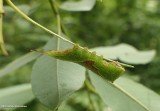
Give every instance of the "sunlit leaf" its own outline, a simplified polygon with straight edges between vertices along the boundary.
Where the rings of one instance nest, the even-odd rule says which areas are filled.
[[[94,6],[96,2],[96,0],[81,0],[76,2],[72,1],[67,1],[63,3],[60,7],[61,9],[69,11],[90,11]]]
[[[156,53],[156,51],[155,50],[143,51],[138,51],[137,49],[130,45],[126,44],[121,44],[114,46],[98,47],[97,47],[90,50],[94,50],[98,53],[96,54],[103,55],[104,58],[117,59],[118,59],[124,62],[134,64],[146,64],[150,62],[151,62],[154,57]]]

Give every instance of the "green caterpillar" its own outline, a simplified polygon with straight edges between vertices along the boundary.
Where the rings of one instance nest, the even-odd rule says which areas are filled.
[[[65,50],[51,51],[38,51],[38,52],[44,53],[52,57],[54,57],[61,60],[70,61],[81,65],[94,72],[99,75],[105,79],[106,79],[112,82],[118,78],[125,70],[117,61],[108,62],[105,60],[104,60],[103,56],[100,56],[96,55],[96,52],[89,52],[87,48],[83,48],[76,44],[73,48]]]

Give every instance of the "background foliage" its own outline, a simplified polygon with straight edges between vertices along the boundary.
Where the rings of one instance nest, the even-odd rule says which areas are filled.
[[[68,12],[60,9],[61,18],[66,30],[68,36],[71,40],[84,46],[88,46],[90,48],[98,46],[106,46],[115,45],[119,43],[127,43],[132,45],[138,49],[143,50],[147,50],[156,49],[157,55],[151,63],[144,65],[136,65],[134,69],[128,69],[128,74],[131,75],[131,78],[140,82],[159,93],[160,93],[160,76],[159,72],[160,68],[160,38],[160,34],[159,30],[160,26],[160,1],[156,0],[103,0],[103,2],[97,1],[95,6],[91,11],[81,12]],[[3,28],[4,36],[6,47],[10,55],[7,57],[0,55],[0,67],[2,68],[10,62],[14,60],[22,55],[26,53],[31,49],[36,49],[43,46],[47,42],[51,36],[45,32],[29,23],[19,16],[11,9],[9,7],[5,6],[6,13],[4,17],[4,23]],[[25,13],[38,22],[50,29],[57,31],[57,28],[55,16],[52,11],[49,2],[44,0],[35,1],[31,0],[26,1],[24,0],[18,0],[14,1]],[[29,63],[23,67],[0,79],[0,87],[4,87],[18,84],[22,83],[26,83],[30,82],[31,66],[32,68],[33,63]],[[44,106],[39,104],[35,100],[28,104],[34,109],[39,109]],[[85,104],[75,102],[69,104],[80,104],[81,108],[85,108]],[[61,0],[60,2],[67,1],[65,0]]]

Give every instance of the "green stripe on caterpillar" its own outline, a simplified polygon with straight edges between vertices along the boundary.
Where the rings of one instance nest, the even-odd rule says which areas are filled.
[[[104,60],[103,56],[100,56],[95,53],[97,52],[91,52],[87,49],[89,48],[82,48],[77,44],[73,46],[75,47],[66,50],[50,51],[35,51],[38,52],[43,53],[48,55],[52,57],[54,57],[58,59],[73,62],[79,64],[94,72],[99,75],[103,78],[112,82],[118,78],[125,70],[120,64],[119,62],[115,61],[108,62],[105,60]]]

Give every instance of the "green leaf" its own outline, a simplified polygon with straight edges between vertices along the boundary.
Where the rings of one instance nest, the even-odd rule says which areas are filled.
[[[83,84],[85,77],[85,68],[84,68],[77,64],[70,62],[62,61],[46,55],[44,55],[37,59],[37,60],[33,67],[32,74],[32,81],[31,79],[32,84],[32,88],[35,95],[40,101],[40,102],[49,107],[53,109],[54,109],[60,105],[62,101],[75,91],[79,89]],[[56,50],[56,39],[54,38],[52,38],[47,44],[45,48],[46,49],[50,50],[52,49]],[[61,41],[60,44],[60,49],[64,49],[72,47],[72,45],[63,41]]]
[[[140,101],[132,96],[127,92],[120,87],[115,84],[111,83],[107,81],[106,81],[100,77],[96,74],[90,71],[89,72],[91,80],[92,83],[96,90],[100,95],[106,104],[111,108],[112,108],[113,111],[149,111]],[[128,84],[127,82],[126,84]],[[136,90],[135,88],[134,90]]]
[[[77,2],[71,1],[67,1],[63,3],[60,7],[61,9],[69,11],[88,11],[92,10],[92,9],[94,6],[96,2],[96,0],[81,0]]]
[[[137,49],[130,45],[126,44],[119,44],[115,46],[99,47],[97,47],[90,50],[93,50],[97,52],[97,54],[105,56],[103,57],[105,58],[114,59],[114,60],[118,59],[124,62],[134,64],[146,64],[150,62],[151,62],[154,57],[156,53],[156,51],[155,50],[145,51],[138,51]]]
[[[0,89],[0,110],[3,109],[15,109],[14,105],[15,107],[15,105],[22,106],[27,103],[34,99],[34,96],[31,89],[31,85],[29,84],[24,84],[20,85],[9,87],[2,89]],[[14,106],[11,108],[9,108],[9,106]]]
[[[123,88],[124,89],[133,96],[137,98],[140,101],[148,108],[152,111],[158,111],[160,108],[160,95],[157,94],[151,90],[147,88],[142,85],[135,82],[126,78],[122,77],[123,78],[119,78],[116,82],[115,80],[115,84]]]
[[[10,72],[11,72],[17,69],[30,62],[40,56],[40,54],[33,52],[31,52],[17,59],[10,63],[6,66],[0,70],[0,77],[1,77],[9,73]]]

